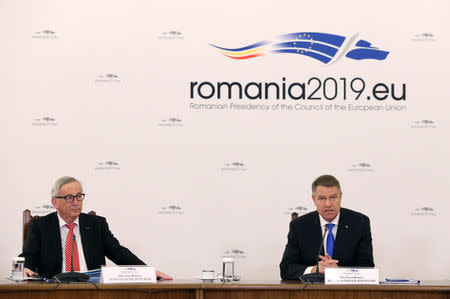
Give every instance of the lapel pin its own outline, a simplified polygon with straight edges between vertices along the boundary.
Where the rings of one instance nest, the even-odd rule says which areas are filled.
[[[90,230],[90,227],[88,226],[86,226],[86,230]]]
[[[350,227],[347,225],[345,225],[345,228],[348,229]]]

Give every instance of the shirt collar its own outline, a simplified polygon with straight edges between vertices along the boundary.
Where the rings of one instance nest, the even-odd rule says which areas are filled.
[[[320,223],[321,227],[324,227],[326,224],[331,223],[333,223],[337,228],[338,224],[340,215],[340,210],[339,212],[333,221],[329,222],[327,221],[319,214]]]
[[[59,227],[62,228],[67,224],[64,219],[61,218],[58,212],[57,213],[57,214],[59,222]],[[78,216],[74,222],[77,225],[75,226],[79,226],[79,218]]]

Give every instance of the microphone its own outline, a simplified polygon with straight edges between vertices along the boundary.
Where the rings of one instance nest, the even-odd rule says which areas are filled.
[[[71,264],[71,268],[70,272],[65,272],[54,276],[54,278],[57,282],[61,283],[82,282],[87,282],[89,279],[89,275],[88,275],[84,273],[75,272],[74,270],[73,263],[74,249],[76,240],[76,236],[77,235],[73,234],[72,239],[72,246],[70,260]]]
[[[319,256],[323,247],[323,241],[328,230],[328,224],[325,225],[324,233],[322,236],[319,249],[317,254],[316,265],[316,270],[314,273],[306,274],[300,276],[300,280],[305,283],[309,282],[310,283],[323,283],[324,281],[324,273],[319,273],[319,264],[318,266],[319,260]]]
[[[74,272],[73,263],[73,258],[74,248],[76,240],[76,238],[75,234],[73,234],[72,239],[73,243],[72,241],[71,256],[71,271],[69,272]]]

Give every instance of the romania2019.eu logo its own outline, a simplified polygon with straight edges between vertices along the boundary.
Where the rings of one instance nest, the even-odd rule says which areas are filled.
[[[282,35],[272,41],[263,41],[250,45],[238,48],[226,48],[211,44],[210,45],[216,48],[222,54],[227,57],[240,60],[253,58],[274,53],[282,54],[287,53],[307,56],[320,61],[326,64],[332,64],[344,57],[355,60],[373,59],[378,60],[385,60],[389,53],[373,46],[370,42],[358,38],[358,34],[348,37],[326,33],[310,32],[299,32]]]

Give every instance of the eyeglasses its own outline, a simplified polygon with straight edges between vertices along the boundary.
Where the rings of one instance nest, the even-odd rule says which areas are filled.
[[[66,203],[73,203],[75,199],[79,202],[83,201],[85,197],[85,195],[84,193],[80,193],[76,195],[74,195],[58,196],[54,198],[60,198],[64,199]]]

